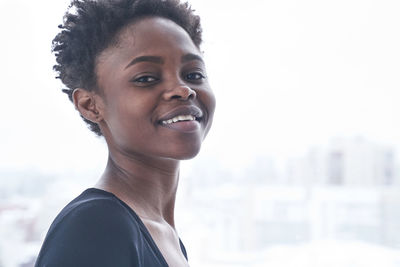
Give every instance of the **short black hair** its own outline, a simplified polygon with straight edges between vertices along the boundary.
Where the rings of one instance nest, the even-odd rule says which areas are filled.
[[[63,24],[58,26],[61,30],[52,41],[52,51],[56,57],[56,64],[53,68],[57,73],[59,78],[67,88],[62,90],[69,98],[72,102],[72,94],[75,88],[83,88],[89,91],[98,90],[95,71],[96,57],[114,42],[118,32],[125,26],[135,20],[146,17],[155,16],[166,18],[171,20],[183,28],[189,35],[195,45],[199,48],[202,41],[202,33],[199,16],[195,15],[193,10],[187,2],[182,3],[178,0],[72,0],[64,17]],[[100,137],[102,134],[98,125],[82,117],[92,131]]]

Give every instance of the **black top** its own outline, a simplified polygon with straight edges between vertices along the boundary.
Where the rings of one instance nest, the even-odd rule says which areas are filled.
[[[66,206],[58,215],[50,227],[36,262],[35,267],[128,267],[151,267],[168,266],[160,251],[143,223],[136,213],[127,205],[113,194],[99,189],[91,188],[85,191]],[[181,251],[187,259],[186,249],[180,240]]]

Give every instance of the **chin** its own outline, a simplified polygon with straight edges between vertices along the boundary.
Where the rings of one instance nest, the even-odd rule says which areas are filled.
[[[197,152],[189,154],[183,155],[180,157],[176,159],[183,160],[188,160],[193,158],[197,155],[199,151],[197,151]]]
[[[196,145],[190,146],[186,145],[182,147],[175,148],[172,155],[169,156],[177,160],[186,160],[194,158],[199,152],[201,147],[201,145]]]

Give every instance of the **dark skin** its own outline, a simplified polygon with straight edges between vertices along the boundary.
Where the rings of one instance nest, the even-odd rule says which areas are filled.
[[[175,199],[178,185],[180,160],[192,158],[199,152],[202,142],[211,126],[215,105],[215,99],[207,80],[202,54],[184,30],[172,21],[157,17],[148,17],[132,23],[122,29],[117,36],[118,42],[107,48],[97,57],[96,70],[97,83],[99,88],[98,92],[91,92],[81,88],[75,90],[73,96],[75,106],[85,118],[97,123],[100,127],[108,146],[109,156],[106,168],[96,187],[111,192],[131,207],[139,216],[147,228],[169,266],[189,266],[179,247],[179,239],[175,229],[174,214]],[[172,122],[173,118],[179,118],[183,121]]]

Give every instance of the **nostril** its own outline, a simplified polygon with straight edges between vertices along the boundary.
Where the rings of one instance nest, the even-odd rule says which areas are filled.
[[[189,87],[188,88],[188,94],[187,98],[191,99],[196,98],[197,95],[195,90],[194,90]]]
[[[167,100],[177,99],[180,100],[191,100],[195,98],[196,98],[196,92],[191,88],[187,86],[181,86],[178,86],[170,90],[165,91],[164,94],[164,99]]]

